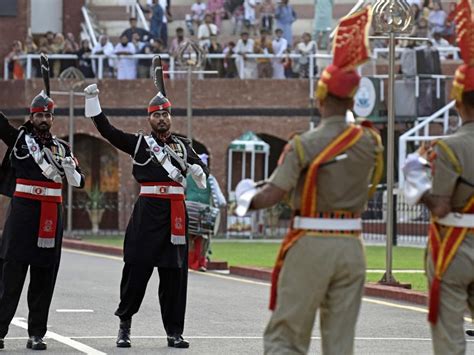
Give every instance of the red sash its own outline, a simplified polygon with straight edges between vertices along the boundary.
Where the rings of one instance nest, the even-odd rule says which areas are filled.
[[[344,132],[337,137],[314,159],[309,168],[307,174],[302,195],[301,208],[301,216],[306,217],[316,217],[317,193],[317,176],[320,165],[334,158],[354,145],[363,135],[363,128],[351,124]],[[279,275],[283,265],[286,254],[291,247],[305,234],[305,230],[290,228],[282,243],[272,274],[272,280],[270,302],[269,309],[274,310],[276,306],[278,282]]]
[[[168,199],[170,200],[171,210],[171,243],[175,245],[186,245],[186,239],[185,235],[186,231],[186,217],[184,199],[184,194],[152,194],[140,193],[140,196]],[[141,183],[142,186],[175,186],[182,187],[182,185],[176,182],[152,182],[150,183]]]
[[[470,228],[454,227],[448,227],[447,231],[443,239],[441,241],[440,230],[440,225],[433,220],[432,221],[429,232],[429,246],[435,270],[435,274],[432,283],[429,294],[429,310],[428,319],[431,324],[436,324],[438,318],[440,298],[440,291],[441,281],[443,276],[450,264],[467,233]],[[473,195],[463,210],[464,213],[474,213],[474,197]]]
[[[58,204],[62,203],[62,196],[49,196],[42,194],[43,190],[40,188],[62,189],[62,183],[49,182],[23,179],[17,179],[15,183],[25,185],[36,186],[38,187],[37,191],[32,191],[32,193],[28,193],[15,191],[13,196],[29,199],[41,201],[41,209],[38,236],[38,247],[43,248],[54,248],[56,235],[58,214],[57,211]]]

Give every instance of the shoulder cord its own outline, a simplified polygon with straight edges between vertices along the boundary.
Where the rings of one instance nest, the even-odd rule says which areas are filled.
[[[24,129],[20,129],[20,133],[18,135],[13,147],[12,151],[10,155],[10,160],[12,155],[13,154],[18,160],[22,160],[27,158],[31,155],[28,153],[22,157],[17,154],[17,147],[16,147],[19,140],[24,134],[25,133]]]
[[[138,132],[139,136],[135,149],[134,154],[132,157],[132,164],[139,166],[144,166],[150,163],[151,160],[152,162],[153,157],[154,156],[150,155],[150,158],[143,163],[140,163],[135,160],[135,158],[137,154],[141,144],[141,142],[143,138],[143,132]]]

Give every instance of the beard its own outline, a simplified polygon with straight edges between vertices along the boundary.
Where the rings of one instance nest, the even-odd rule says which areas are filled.
[[[152,129],[157,133],[163,134],[169,131],[170,129],[170,125],[165,122],[159,122],[157,123],[152,125]]]
[[[43,122],[36,125],[34,125],[34,127],[38,132],[45,133],[49,132],[51,127],[49,124]]]

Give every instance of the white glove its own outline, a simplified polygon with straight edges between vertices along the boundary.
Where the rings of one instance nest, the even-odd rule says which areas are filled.
[[[194,181],[195,181],[197,186],[201,189],[205,189],[207,186],[206,180],[206,176],[201,166],[197,164],[193,164],[189,166],[189,170],[191,174]]]
[[[236,199],[237,205],[235,212],[240,217],[244,216],[247,212],[250,206],[252,200],[258,191],[256,185],[254,181],[250,179],[244,179],[237,184],[235,192]]]
[[[62,158],[61,164],[64,170],[65,175],[67,180],[70,185],[75,187],[79,187],[81,182],[82,177],[76,169],[77,166],[74,159],[71,157],[67,157],[63,159]]]
[[[84,89],[85,97],[85,116],[88,117],[94,117],[98,115],[102,112],[98,96],[99,92],[99,89],[97,88],[97,84],[93,84],[88,86]]]
[[[431,173],[431,169],[430,165],[426,159],[422,157],[417,153],[409,154],[402,169],[405,177],[403,189],[406,201],[410,205],[414,205],[418,203],[426,191],[430,190],[432,188]]]

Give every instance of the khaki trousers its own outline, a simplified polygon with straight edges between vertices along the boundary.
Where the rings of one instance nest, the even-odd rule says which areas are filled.
[[[288,251],[279,279],[277,305],[264,334],[264,354],[306,354],[309,348],[316,312],[320,308],[320,324],[322,340],[322,350],[325,355],[335,354],[339,355],[352,354],[356,322],[362,297],[365,278],[365,257],[362,242],[356,237],[324,237],[304,236]]]
[[[448,268],[442,278],[441,284],[440,305],[437,323],[431,326],[434,353],[441,355],[449,354],[452,355],[465,354],[466,350],[466,344],[464,330],[464,315],[468,307],[473,315],[474,309],[474,233],[467,234]],[[434,276],[434,270],[431,253],[428,253],[427,268],[428,279],[430,287]]]

